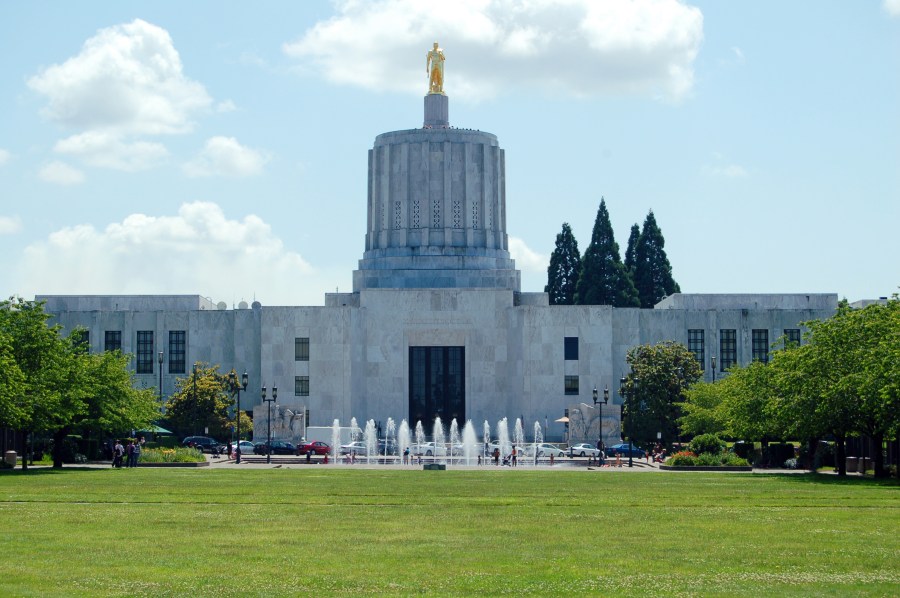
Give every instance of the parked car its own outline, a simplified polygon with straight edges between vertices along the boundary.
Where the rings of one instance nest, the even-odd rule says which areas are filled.
[[[411,447],[411,452],[416,455],[431,456],[437,455],[438,456],[446,456],[448,453],[446,446],[442,444],[436,446],[434,442],[425,442]]]
[[[569,447],[568,452],[569,457],[598,457],[600,452],[595,445],[584,443],[580,443]]]
[[[322,441],[313,441],[297,446],[297,455],[304,455],[308,453],[319,455],[331,454],[331,446]]]
[[[353,453],[357,455],[365,455],[367,450],[365,442],[359,441],[356,441],[342,445],[340,451],[342,455]]]
[[[220,453],[226,449],[224,445],[211,437],[199,436],[189,436],[183,439],[183,446],[196,448],[202,452],[215,454]]]
[[[281,455],[292,455],[296,454],[297,450],[296,446],[290,442],[277,440],[273,440],[270,442],[259,442],[254,445],[254,453],[262,455],[270,454]]]
[[[524,445],[522,448],[522,457],[534,459],[535,451],[537,451],[537,458],[548,458],[551,456],[558,458],[565,456],[565,452],[561,449],[554,445],[546,443],[541,443],[537,445],[531,444]]]
[[[635,446],[631,446],[627,443],[621,443],[619,444],[613,445],[607,448],[607,457],[615,457],[616,455],[620,455],[624,457],[628,457],[630,451],[630,456],[634,458],[645,458],[645,451]]]
[[[237,441],[231,442],[232,446],[232,453],[236,452],[239,446],[242,455],[254,454],[255,445],[249,441],[242,440],[238,442]],[[227,450],[227,444],[226,446],[226,452]]]

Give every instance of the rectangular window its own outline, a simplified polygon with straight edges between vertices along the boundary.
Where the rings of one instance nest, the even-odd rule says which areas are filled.
[[[137,338],[136,374],[153,374],[154,335],[153,331],[137,331]]]
[[[295,361],[309,361],[309,337],[303,338],[295,338]]]
[[[579,395],[579,376],[574,376],[566,375],[564,382],[564,389],[565,395]]]
[[[720,370],[723,372],[737,363],[737,359],[736,329],[722,329],[720,332],[720,349],[721,361]]]
[[[295,376],[295,396],[309,396],[310,391],[309,380],[309,376]]]
[[[579,352],[578,337],[564,337],[564,360],[579,360]]]
[[[105,331],[104,346],[104,351],[110,351],[121,350],[121,331]]]
[[[764,363],[768,363],[768,354],[769,348],[768,333],[768,329],[752,329],[752,360]]]
[[[705,370],[705,354],[704,329],[688,329],[688,350],[693,353],[701,368],[701,370]]]
[[[459,346],[409,347],[409,414],[412,421],[431,422],[438,416],[445,422],[454,420],[465,422],[465,347]]]
[[[186,366],[186,331],[169,331],[169,374],[184,374]]]
[[[799,346],[801,343],[801,334],[800,329],[784,329],[785,342],[786,346]]]

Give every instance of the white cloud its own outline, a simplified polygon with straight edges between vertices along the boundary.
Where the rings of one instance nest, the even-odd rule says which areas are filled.
[[[121,134],[162,134],[187,132],[192,128],[191,116],[194,112],[208,108],[212,102],[203,86],[183,75],[180,58],[167,31],[140,19],[131,22],[99,30],[96,35],[85,42],[80,53],[62,63],[51,66],[29,79],[28,86],[47,98],[48,104],[42,112],[47,118],[73,128],[84,130],[99,130]]]
[[[21,230],[21,221],[18,217],[0,216],[0,235],[9,235],[17,233]]]
[[[549,255],[542,255],[530,249],[521,238],[509,236],[508,241],[509,252],[516,263],[516,267],[525,274],[526,273],[542,274],[546,275],[547,269],[549,265]]]
[[[422,94],[426,89],[425,56],[436,32],[447,57],[446,93],[451,96],[476,98],[496,95],[505,90],[519,93],[535,88],[576,97],[626,93],[682,98],[693,86],[693,63],[703,38],[703,19],[701,11],[678,0],[634,0],[630,2],[599,2],[591,0],[456,0],[452,2],[421,2],[417,0],[382,0],[370,3],[347,0],[339,3],[337,16],[318,23],[295,41],[283,45],[284,52],[300,61],[301,69],[317,71],[335,83],[380,90],[384,89]]]
[[[184,165],[183,170],[189,176],[193,177],[216,176],[242,177],[260,174],[268,158],[261,151],[242,146],[235,138],[218,136],[207,140],[204,148],[195,159]]]
[[[225,100],[216,104],[215,110],[219,113],[225,113],[235,111],[237,108],[235,104],[232,100]]]
[[[156,216],[133,214],[100,230],[88,225],[71,226],[54,232],[45,240],[26,247],[20,269],[21,287],[44,294],[88,293],[93,294],[174,294],[197,293],[230,303],[233,297],[251,299],[255,293],[267,304],[295,305],[307,298],[321,305],[323,297],[310,297],[309,289],[335,288],[332,280],[324,281],[300,255],[285,248],[281,240],[274,236],[269,225],[256,216],[249,215],[240,220],[228,219],[215,203],[196,202],[183,204],[174,216]]]
[[[0,165],[2,165],[8,161],[11,155],[10,152],[4,149],[0,148]]]
[[[883,5],[885,11],[892,17],[900,17],[900,0],[884,0]]]
[[[85,179],[83,172],[63,162],[58,161],[54,161],[47,164],[41,168],[38,174],[39,178],[47,182],[65,186],[77,185],[83,183]]]
[[[58,141],[53,148],[55,152],[77,156],[89,165],[131,172],[152,168],[163,162],[169,154],[161,143],[142,141],[126,142],[114,134],[95,131],[89,131]]]

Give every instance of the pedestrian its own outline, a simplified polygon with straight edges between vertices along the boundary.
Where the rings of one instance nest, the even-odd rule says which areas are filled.
[[[130,440],[127,446],[126,451],[126,458],[125,467],[132,467],[132,463],[134,450],[135,445],[133,440]]]
[[[410,450],[409,446],[404,449],[403,456],[403,464],[409,464]]]
[[[117,439],[113,448],[113,458],[112,467],[117,468],[121,468],[122,464],[123,457],[125,453],[125,449],[119,440]]]
[[[131,467],[137,467],[141,452],[142,450],[141,443],[140,441],[135,444],[132,453],[132,462]]]
[[[499,448],[495,448],[493,454],[493,458],[494,464],[495,466],[499,466],[500,460],[500,452]]]
[[[232,459],[233,449],[233,443],[229,442],[227,446],[227,459],[230,460]]]
[[[511,461],[511,466],[516,468],[517,464],[517,449],[515,445],[512,446]]]

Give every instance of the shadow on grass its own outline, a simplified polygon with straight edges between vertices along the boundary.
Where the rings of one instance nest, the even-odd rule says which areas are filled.
[[[51,467],[39,466],[29,466],[28,470],[24,470],[20,467],[13,469],[0,469],[0,476],[40,476],[66,474],[72,472],[84,473],[87,472],[98,472],[105,471],[107,468],[101,468],[72,465],[56,469]]]
[[[842,476],[831,474],[812,472],[807,473],[786,475],[777,473],[755,474],[753,477],[779,479],[777,480],[784,481],[835,486],[855,486],[894,487],[900,489],[900,481],[895,478],[877,478],[865,476]]]

